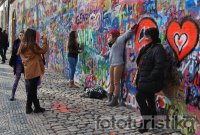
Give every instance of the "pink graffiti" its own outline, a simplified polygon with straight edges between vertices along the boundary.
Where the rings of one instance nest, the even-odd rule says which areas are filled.
[[[195,106],[189,105],[188,108],[188,110],[190,113],[195,112],[196,108]]]
[[[96,84],[96,79],[94,75],[86,75],[85,78],[85,87],[90,88],[94,88]]]

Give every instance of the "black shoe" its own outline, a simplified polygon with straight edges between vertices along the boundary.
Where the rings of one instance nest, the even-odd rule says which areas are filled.
[[[148,129],[143,129],[142,128],[138,129],[138,131],[139,133],[143,133],[148,132]]]
[[[109,93],[107,94],[108,100],[108,102],[111,102],[112,101],[113,93]]]
[[[31,108],[26,108],[26,114],[29,114],[33,112],[33,109]]]
[[[4,64],[5,62],[6,61],[2,61],[1,64]]]
[[[34,113],[42,113],[46,110],[45,109],[40,107],[41,108],[36,108],[34,111]]]
[[[107,106],[111,106],[111,107],[119,105],[118,104],[118,97],[114,96],[113,95],[112,100],[111,102],[107,104]]]
[[[10,101],[14,101],[16,99],[14,98],[10,98]]]
[[[40,107],[39,99],[36,99],[36,101],[35,99],[33,103],[35,107],[34,113],[38,113],[43,112],[46,110],[44,108]]]

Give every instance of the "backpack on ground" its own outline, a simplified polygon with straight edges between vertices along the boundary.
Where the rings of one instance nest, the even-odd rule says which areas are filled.
[[[104,99],[102,98],[106,97],[106,91],[100,86],[96,86],[93,88],[84,88],[85,90],[84,94],[80,96],[83,97],[89,98],[100,99]]]

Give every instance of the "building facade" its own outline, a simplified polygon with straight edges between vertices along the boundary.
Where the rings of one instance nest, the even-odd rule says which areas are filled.
[[[0,8],[0,27],[4,30],[8,31],[9,23],[8,25],[9,20],[9,16],[8,18],[9,14],[9,10],[8,12],[9,9],[8,6],[9,8],[8,4],[8,0],[3,1],[5,2],[2,1]]]

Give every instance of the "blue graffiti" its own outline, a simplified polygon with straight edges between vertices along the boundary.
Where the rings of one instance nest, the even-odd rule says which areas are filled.
[[[111,13],[109,12],[104,12],[103,15],[102,21],[102,25],[100,26],[102,26],[104,30],[109,30],[111,27]]]
[[[143,5],[143,14],[148,13],[156,13],[157,11],[155,3],[155,0],[147,0],[149,1],[145,1]]]
[[[186,11],[187,10],[191,8],[196,7],[198,7],[196,6],[200,4],[200,0],[186,0],[186,5],[185,3],[186,7]]]
[[[115,17],[112,22],[112,29],[119,29],[119,21],[118,17]]]

